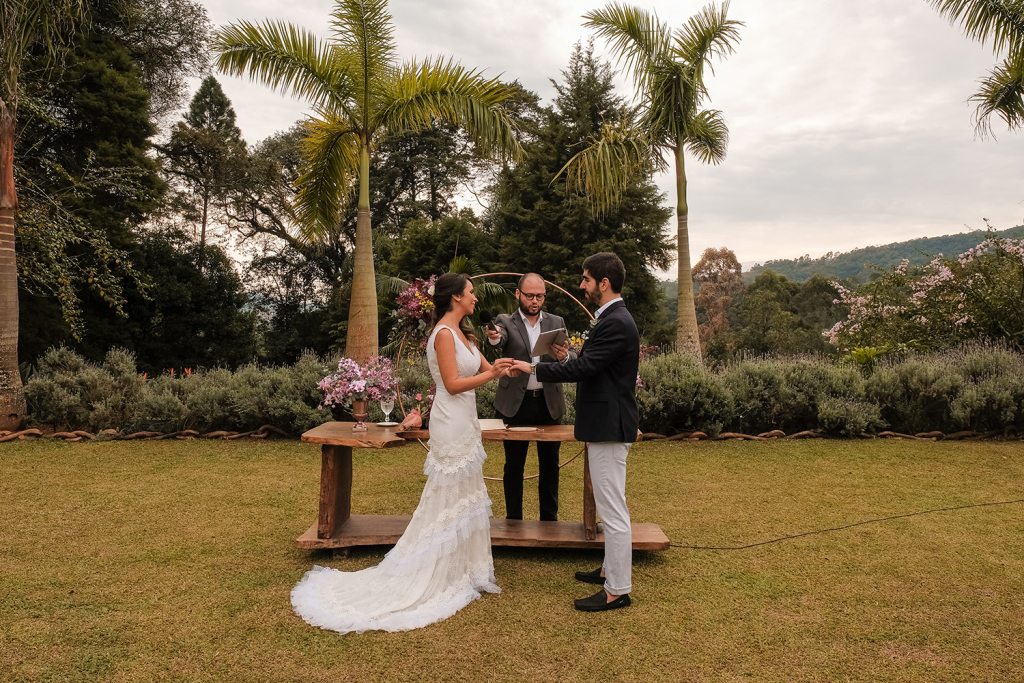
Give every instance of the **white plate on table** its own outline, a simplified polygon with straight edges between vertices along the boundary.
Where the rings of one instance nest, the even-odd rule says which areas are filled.
[[[377,426],[384,427],[391,427],[396,426],[400,423],[396,422],[379,422],[381,423],[377,423],[376,422]]]
[[[510,431],[527,432],[538,431],[538,427],[508,427],[507,430]]]

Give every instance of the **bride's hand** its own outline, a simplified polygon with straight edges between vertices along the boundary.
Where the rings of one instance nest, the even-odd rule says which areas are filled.
[[[492,380],[503,376],[507,374],[508,369],[513,361],[508,358],[503,357],[495,360],[488,373]]]

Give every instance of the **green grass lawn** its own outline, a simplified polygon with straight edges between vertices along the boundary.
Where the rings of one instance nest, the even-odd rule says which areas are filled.
[[[0,445],[0,681],[555,681],[1018,681],[1024,672],[1024,504],[996,505],[906,517],[739,550],[673,549],[634,555],[634,607],[602,614],[575,613],[570,600],[593,592],[573,579],[573,571],[597,567],[598,552],[498,548],[493,555],[501,595],[486,595],[444,622],[408,633],[337,634],[310,628],[290,611],[289,591],[313,563],[352,570],[378,563],[386,548],[356,549],[348,559],[294,549],[293,542],[316,518],[319,448],[296,442],[128,442],[68,444],[36,441]],[[659,523],[677,546],[736,546],[903,513],[1024,498],[1024,443],[924,443],[874,440],[747,443],[647,443],[630,452],[628,496],[634,521]],[[422,486],[423,449],[415,445],[389,451],[356,451],[353,508],[356,513],[411,513]],[[562,470],[562,518],[581,520],[582,468],[580,460]],[[500,477],[500,447],[490,447],[485,473]],[[500,483],[490,483],[496,515],[504,512]],[[525,507],[536,516],[535,489]]]

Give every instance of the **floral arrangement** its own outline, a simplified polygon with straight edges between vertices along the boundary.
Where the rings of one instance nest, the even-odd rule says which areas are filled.
[[[362,368],[353,360],[346,358],[340,359],[337,372],[322,379],[318,384],[325,397],[320,407],[339,405],[350,406],[353,400],[371,400],[378,401],[396,392],[397,385],[391,360],[382,356],[375,356]]]
[[[416,278],[411,281],[408,287],[400,292],[396,299],[400,307],[391,314],[396,319],[392,330],[391,339],[397,341],[405,337],[407,342],[415,346],[425,347],[434,306],[433,301],[433,290],[436,276],[432,276],[428,279]]]
[[[583,345],[587,339],[587,333],[574,332],[569,334],[569,350],[577,354],[578,355],[582,349]]]

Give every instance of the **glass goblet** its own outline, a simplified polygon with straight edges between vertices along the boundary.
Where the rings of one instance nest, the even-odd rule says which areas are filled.
[[[380,406],[381,410],[385,413],[385,422],[389,423],[391,422],[390,417],[391,412],[394,410],[395,399],[393,395],[391,397],[385,398],[380,401]]]

